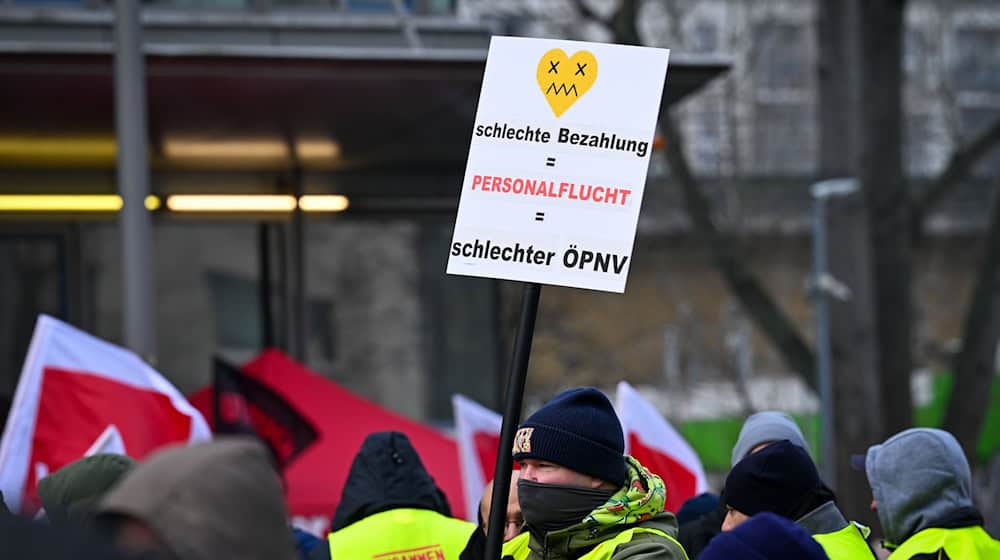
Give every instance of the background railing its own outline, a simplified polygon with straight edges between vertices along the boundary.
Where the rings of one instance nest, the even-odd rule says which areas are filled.
[[[446,15],[454,13],[455,0],[145,0],[143,4],[150,7],[186,9],[276,11],[293,10],[331,10],[344,12],[374,14],[402,12],[419,15]],[[106,7],[110,2],[106,0],[0,0],[0,6],[19,6],[93,8]]]

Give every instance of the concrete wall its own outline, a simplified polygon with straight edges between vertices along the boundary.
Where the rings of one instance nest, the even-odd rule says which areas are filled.
[[[428,396],[421,339],[421,309],[418,291],[418,260],[415,243],[417,227],[408,222],[338,224],[310,220],[307,224],[307,288],[310,312],[309,365],[356,391],[405,414],[420,417],[426,413]],[[186,392],[210,383],[211,359],[215,351],[238,363],[254,356],[261,340],[255,331],[260,321],[260,308],[256,299],[258,273],[257,224],[240,222],[160,221],[155,225],[157,321],[159,352],[157,367]],[[114,341],[121,340],[121,285],[116,225],[104,223],[87,226],[84,235],[85,266],[90,270],[95,313],[92,329],[96,334]],[[276,310],[280,320],[280,300]]]

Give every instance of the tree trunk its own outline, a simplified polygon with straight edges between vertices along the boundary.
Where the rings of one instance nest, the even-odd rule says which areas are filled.
[[[621,0],[617,9],[613,15],[610,24],[616,43],[630,45],[634,45],[643,46],[638,31],[638,0]]]
[[[902,158],[902,51],[904,0],[869,0],[860,3],[861,55],[861,159],[859,176],[868,207],[873,262],[876,327],[878,345],[883,427],[890,434],[911,426],[912,398],[910,389],[912,313],[911,293],[910,200],[903,175]]]
[[[669,112],[670,107],[664,103],[660,110],[659,127],[666,141],[666,154],[671,170],[681,187],[688,215],[698,236],[707,240],[714,260],[723,278],[746,312],[777,348],[787,366],[799,375],[809,387],[816,389],[814,354],[792,321],[780,308],[742,261],[734,244],[720,233],[712,220],[710,204],[701,187],[691,170],[684,152],[684,140]],[[617,44],[641,45],[637,24],[639,4],[638,0],[621,0],[608,25]],[[577,0],[578,8],[582,7],[584,13],[593,13],[581,1]]]
[[[868,217],[865,197],[859,192],[847,198],[833,198],[827,204],[828,272],[851,290],[851,297],[843,302],[830,297],[831,376],[833,381],[834,439],[834,480],[828,481],[837,491],[839,505],[851,518],[870,524],[877,520],[868,507],[871,498],[866,479],[851,468],[848,457],[865,449],[882,436],[878,374],[878,354],[873,307],[873,282]],[[821,178],[854,177],[858,172],[859,76],[859,28],[857,0],[824,0],[820,3],[817,26],[819,66],[818,71],[819,166]]]
[[[873,304],[873,277],[870,264],[869,230],[863,194],[857,193],[849,197],[833,199],[828,202],[828,251],[831,275],[851,289],[851,295],[845,302],[830,298],[830,321],[834,410],[835,476],[834,484],[841,507],[853,519],[870,524],[877,519],[869,509],[871,495],[865,476],[852,469],[849,458],[852,453],[861,453],[882,437],[881,403],[885,400],[880,393],[878,370],[878,352]]]
[[[973,464],[979,438],[988,407],[992,384],[995,378],[995,365],[997,344],[1000,339],[1000,187],[994,191],[990,226],[986,237],[981,264],[972,297],[967,310],[963,330],[961,351],[957,357],[954,369],[954,383],[952,393],[942,427],[954,435]]]
[[[818,59],[819,174],[821,178],[852,177],[856,175],[859,161],[859,140],[858,129],[860,108],[859,60],[858,0],[822,0],[818,6],[819,11],[817,19]]]

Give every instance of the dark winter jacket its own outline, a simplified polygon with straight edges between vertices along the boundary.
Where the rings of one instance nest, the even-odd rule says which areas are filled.
[[[788,440],[809,452],[808,446],[800,429],[793,419],[785,413],[777,411],[764,411],[753,414],[745,420],[732,451],[731,466],[734,466],[747,456],[756,447],[763,443],[784,440]],[[678,539],[684,547],[690,559],[694,560],[715,536],[721,532],[721,526],[726,514],[724,498],[720,497],[720,505],[719,509],[692,522],[682,524],[679,529]]]
[[[90,536],[86,536],[68,529],[55,527],[42,523],[32,522],[18,516],[0,513],[0,558],[16,560],[123,560],[108,544],[93,541]]]
[[[326,545],[326,541],[317,537],[310,533],[301,529],[293,527],[292,532],[295,542],[299,558],[307,559],[312,550],[317,547],[322,547]]]
[[[693,521],[683,524],[679,528],[678,538],[691,560],[696,559],[707,546],[712,539],[721,532],[721,526],[725,518],[726,510],[723,504],[719,508]]]

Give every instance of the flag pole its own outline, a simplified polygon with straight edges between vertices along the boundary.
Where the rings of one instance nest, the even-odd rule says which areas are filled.
[[[510,486],[511,474],[513,465],[512,452],[514,438],[519,422],[525,383],[540,295],[541,285],[537,283],[526,283],[523,290],[521,311],[507,386],[507,391],[500,439],[495,467],[491,506],[490,508],[485,558],[496,560],[500,558]]]

